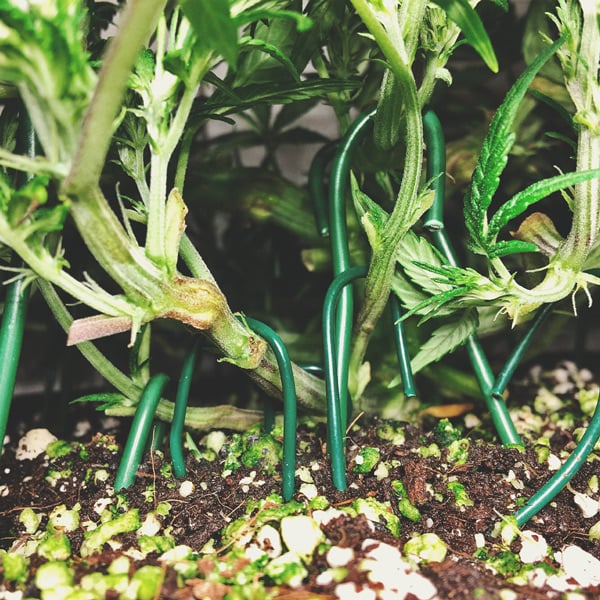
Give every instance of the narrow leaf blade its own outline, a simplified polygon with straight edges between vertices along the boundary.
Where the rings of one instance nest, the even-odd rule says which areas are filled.
[[[464,214],[470,237],[468,244],[473,251],[485,254],[487,246],[494,240],[488,234],[487,211],[499,183],[499,178],[506,164],[508,155],[514,140],[514,135],[510,130],[520,104],[535,76],[545,63],[558,49],[564,40],[561,38],[543,50],[522,74],[511,88],[493,118],[486,138],[483,144],[480,156],[473,174],[473,178],[465,199]]]
[[[479,16],[475,10],[467,0],[433,0],[433,2],[443,9],[451,20],[459,26],[467,41],[478,53],[492,72],[497,73],[499,69],[498,62],[489,37]]]
[[[496,235],[510,220],[524,212],[528,207],[541,200],[553,193],[567,188],[587,180],[600,177],[600,169],[589,170],[562,174],[536,182],[518,193],[502,205],[494,215],[490,221],[489,232],[490,237]]]
[[[215,50],[232,66],[236,66],[238,55],[237,28],[235,23],[230,14],[229,0],[181,0],[181,8],[196,32],[199,46],[204,50]]]
[[[454,351],[457,347],[465,342],[469,336],[475,333],[478,324],[477,311],[474,309],[463,311],[460,319],[446,324],[434,331],[430,339],[422,345],[419,351],[411,361],[411,368],[415,374],[429,364],[438,361],[444,356]]]

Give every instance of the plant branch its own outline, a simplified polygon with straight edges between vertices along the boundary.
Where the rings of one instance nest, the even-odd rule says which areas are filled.
[[[372,13],[366,0],[352,0],[357,11],[373,35],[380,48],[384,53],[401,92],[401,98],[404,106],[405,122],[404,138],[406,142],[405,157],[402,181],[394,209],[387,222],[382,235],[382,243],[374,250],[365,285],[365,298],[357,319],[350,359],[349,374],[349,388],[351,395],[358,392],[358,375],[372,332],[384,309],[391,289],[391,280],[395,265],[398,244],[418,216],[418,188],[421,176],[423,141],[423,129],[421,112],[415,80],[407,60],[406,49],[392,44],[385,30]],[[413,14],[419,15],[419,21],[413,21],[413,27],[418,28],[422,12],[415,5]]]
[[[114,122],[121,109],[128,79],[141,50],[145,47],[167,2],[166,0],[129,0],[124,9],[118,35],[111,40],[99,74],[98,82],[84,121],[74,162],[69,175],[63,186],[64,193],[71,195],[88,186],[97,184],[103,168],[114,130]]]

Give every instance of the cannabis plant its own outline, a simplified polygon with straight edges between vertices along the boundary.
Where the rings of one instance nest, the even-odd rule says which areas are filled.
[[[78,0],[5,0],[0,3],[0,78],[3,96],[0,195],[0,241],[21,260],[6,267],[16,281],[39,288],[69,338],[118,391],[102,395],[103,407],[115,414],[132,414],[148,379],[153,321],[172,319],[202,333],[223,360],[238,366],[270,394],[282,395],[276,358],[263,339],[252,331],[243,315],[235,315],[209,266],[186,233],[189,198],[197,194],[189,182],[207,181],[194,168],[227,146],[262,143],[267,149],[264,165],[280,184],[276,155],[278,145],[293,140],[315,141],[321,137],[290,126],[313,105],[330,104],[342,135],[351,134],[356,109],[373,113],[372,156],[353,161],[352,193],[358,221],[349,215],[357,256],[366,257],[368,271],[352,337],[348,375],[349,394],[358,402],[370,379],[366,348],[393,289],[411,315],[444,317],[444,329],[415,360],[415,368],[438,359],[478,329],[479,307],[485,303],[519,321],[543,303],[555,302],[598,281],[590,274],[597,236],[598,137],[595,131],[599,35],[595,9],[586,3],[560,2],[549,20],[555,27],[539,54],[510,91],[490,125],[464,204],[470,249],[486,258],[484,273],[449,264],[418,230],[419,220],[432,204],[436,181],[425,178],[423,113],[435,97],[436,85],[452,85],[451,58],[459,45],[468,41],[492,72],[499,66],[482,20],[469,0],[312,0],[306,3],[295,0],[130,0],[119,5]],[[558,175],[531,185],[497,207],[493,200],[516,135],[511,127],[534,75],[554,56],[558,57],[572,101],[578,158],[573,173]],[[276,214],[293,233],[316,239],[305,198],[274,184],[254,213]],[[512,240],[501,236],[506,225],[539,200],[560,190],[573,213],[572,231],[562,238],[547,216],[534,213],[523,222]],[[202,429],[218,426],[244,430],[261,415],[228,406],[188,409],[187,424]],[[294,365],[298,403],[309,411],[325,412],[325,385],[319,378]],[[542,281],[531,289],[524,286],[506,258],[533,251],[549,256]],[[132,370],[125,374],[92,343],[96,338],[129,331]],[[203,130],[214,120],[229,124],[241,120],[250,124],[250,132],[202,144]],[[78,274],[68,232],[71,223],[101,270]],[[25,152],[17,144],[18,132],[30,122],[38,144]],[[91,312],[74,320],[66,305],[76,299]],[[332,263],[336,275],[351,266],[334,248]],[[163,399],[156,414],[165,421],[171,419],[174,405]],[[250,183],[231,170],[228,191]],[[386,201],[376,203],[367,193],[372,184]],[[346,199],[344,185],[339,190],[342,204]],[[398,164],[388,169],[390,155]],[[264,174],[252,175],[264,183]]]

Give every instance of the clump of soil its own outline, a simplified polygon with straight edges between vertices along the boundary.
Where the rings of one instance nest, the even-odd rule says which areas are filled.
[[[113,421],[114,431],[83,435],[67,444],[56,442],[34,459],[16,460],[17,425],[0,461],[0,548],[28,557],[25,576],[8,578],[0,566],[0,598],[44,598],[39,568],[57,561],[69,566],[71,589],[88,589],[89,597],[201,599],[416,598],[564,598],[577,591],[577,598],[597,598],[600,593],[600,574],[596,570],[600,557],[598,453],[592,455],[565,490],[519,531],[511,517],[551,476],[575,446],[575,431],[585,420],[576,400],[597,387],[592,376],[567,365],[548,373],[534,372],[537,410],[546,405],[546,415],[520,406],[512,414],[524,437],[525,449],[503,448],[489,437],[490,428],[475,415],[410,424],[362,418],[350,429],[347,440],[348,488],[342,492],[332,486],[324,424],[304,423],[298,430],[296,492],[290,504],[281,501],[281,475],[262,461],[247,467],[233,449],[252,447],[257,433],[219,435],[219,445],[198,436],[187,457],[185,478],[175,478],[166,452],[147,453],[131,488],[116,493],[112,487],[120,458],[120,444],[128,423]],[[138,518],[134,525],[115,527],[112,535],[91,537],[106,523],[125,522],[125,515]],[[68,539],[68,551],[62,555],[46,549],[49,537]],[[76,526],[57,520],[56,511],[76,512]],[[151,588],[144,588],[134,573],[147,573]],[[37,525],[23,516],[26,507],[39,519]],[[116,569],[121,557],[128,559],[126,574]],[[300,542],[288,532],[301,526]]]

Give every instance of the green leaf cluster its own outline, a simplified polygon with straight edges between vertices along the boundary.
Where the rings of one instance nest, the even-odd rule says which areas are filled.
[[[15,84],[25,104],[47,158],[56,163],[69,162],[73,155],[84,113],[87,108],[96,79],[96,74],[90,64],[84,41],[86,30],[86,14],[81,0],[50,0],[46,2],[4,2],[0,4],[0,81]]]
[[[516,117],[520,104],[536,74],[562,45],[563,39],[559,40],[546,47],[517,80],[494,116],[482,148],[465,201],[464,215],[470,238],[469,245],[470,249],[491,259],[517,253],[538,251],[538,247],[530,241],[516,240],[497,240],[501,230],[513,219],[524,213],[529,207],[553,193],[570,187],[578,183],[600,176],[599,169],[563,174],[536,182],[516,194],[501,205],[490,218],[488,213],[500,182],[500,177],[506,166],[509,153],[515,141],[515,134],[511,128]]]

